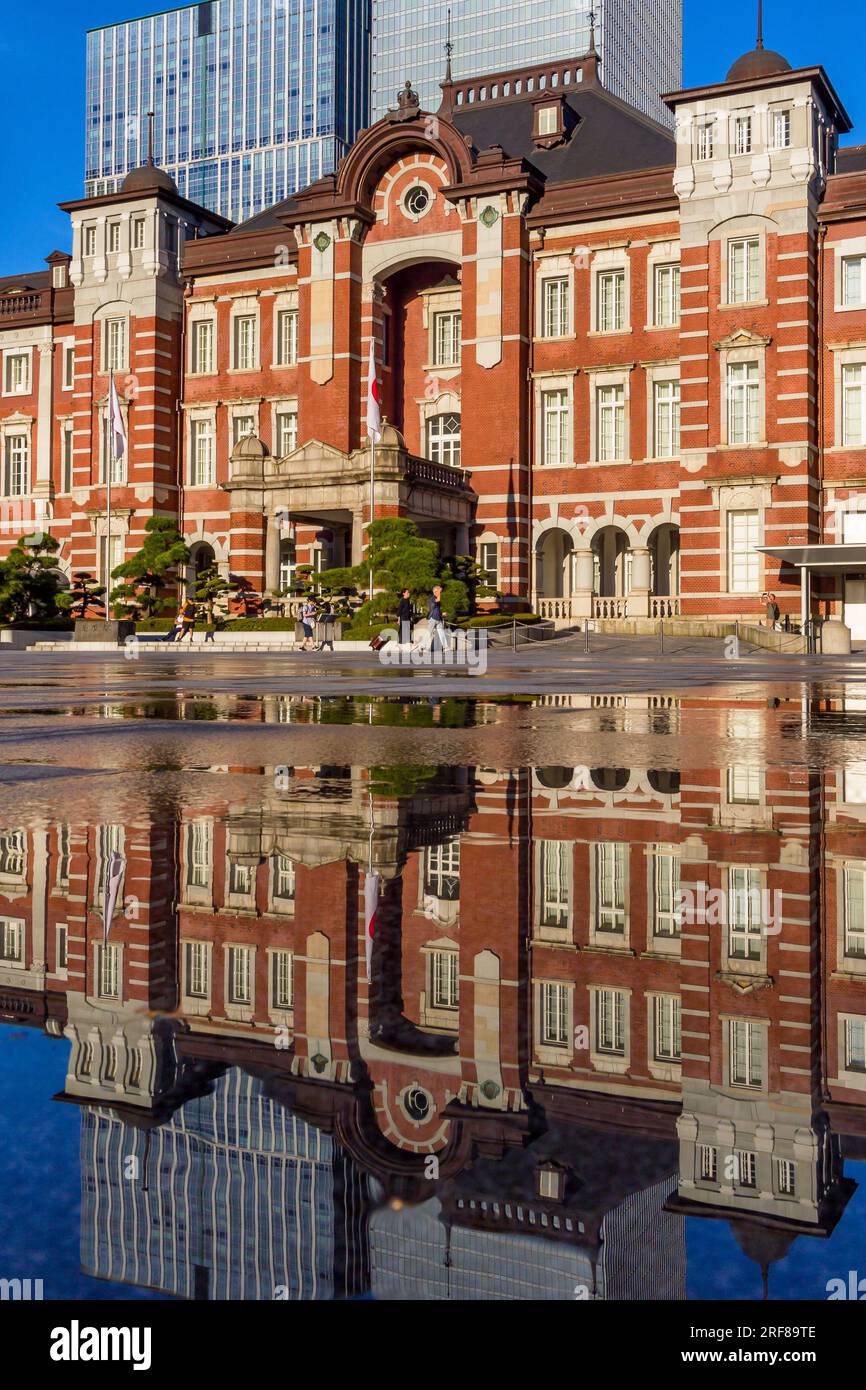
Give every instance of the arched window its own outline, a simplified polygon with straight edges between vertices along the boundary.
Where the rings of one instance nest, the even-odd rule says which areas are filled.
[[[431,461],[457,467],[461,464],[461,416],[455,413],[445,413],[430,418],[427,423],[427,453]]]

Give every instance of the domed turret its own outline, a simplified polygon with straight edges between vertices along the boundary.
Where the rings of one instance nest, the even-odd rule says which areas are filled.
[[[775,51],[764,48],[762,42],[756,48],[740,57],[729,70],[726,78],[726,82],[748,81],[791,71],[791,64],[781,55]]]

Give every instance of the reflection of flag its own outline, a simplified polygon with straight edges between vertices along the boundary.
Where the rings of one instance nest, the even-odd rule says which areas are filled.
[[[368,434],[374,444],[378,444],[381,440],[381,418],[379,394],[376,370],[374,343],[371,337],[370,346],[368,376],[367,409],[366,423]]]
[[[110,379],[109,404],[109,417],[112,446],[112,455],[114,459],[119,459],[126,453],[127,437],[126,430],[121,410],[113,373]]]
[[[104,915],[103,920],[104,942],[107,942],[113,918],[120,886],[126,866],[125,857],[113,850],[108,859],[104,889]]]
[[[368,985],[372,980],[372,954],[374,931],[378,904],[379,890],[379,875],[375,873],[366,873],[365,878],[364,890],[365,902],[365,946],[367,979]]]

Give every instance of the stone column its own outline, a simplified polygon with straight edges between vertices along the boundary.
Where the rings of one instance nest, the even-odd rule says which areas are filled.
[[[351,563],[353,566],[363,563],[365,536],[364,530],[367,520],[367,508],[353,508],[352,513],[351,542]]]
[[[273,595],[280,588],[280,526],[276,517],[272,514],[266,517],[265,581],[265,589]]]
[[[628,617],[645,617],[650,615],[650,592],[651,584],[650,553],[647,547],[632,548],[631,554],[632,558],[631,579],[628,595]]]
[[[594,582],[594,564],[593,553],[591,549],[584,549],[575,551],[574,566],[574,588],[572,598],[572,617],[592,617],[593,586]]]
[[[38,409],[36,430],[35,471],[32,490],[34,497],[49,499],[53,496],[52,475],[54,399],[53,381],[54,373],[54,344],[50,341],[39,343],[34,353],[34,366],[38,372]]]

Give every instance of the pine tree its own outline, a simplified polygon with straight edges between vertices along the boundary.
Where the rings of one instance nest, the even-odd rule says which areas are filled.
[[[0,620],[8,622],[22,621],[28,618],[45,619],[56,616],[58,609],[58,597],[62,580],[57,561],[58,542],[49,535],[43,534],[32,538],[21,537],[4,561],[0,561]]]
[[[169,584],[177,579],[179,567],[188,563],[190,552],[174,520],[168,517],[154,516],[146,521],[144,542],[137,554],[112,570],[112,578],[124,580],[110,592],[110,602],[113,609],[119,609],[124,616],[151,616],[165,605]]]

